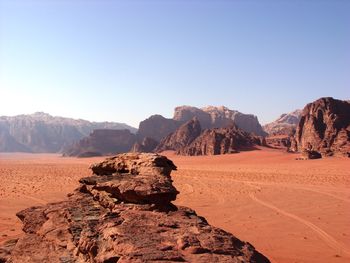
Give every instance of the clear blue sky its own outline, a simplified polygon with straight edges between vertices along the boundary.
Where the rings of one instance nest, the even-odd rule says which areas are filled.
[[[256,114],[262,123],[272,121],[282,113],[291,111],[325,95],[343,99],[350,99],[350,1],[282,1],[134,1],[62,1],[32,1],[0,0],[0,115],[11,115],[41,111],[56,115],[100,121],[104,120],[125,122],[137,126],[140,121],[156,112],[170,118],[176,105],[191,105],[199,107],[210,105],[223,105],[242,112]]]

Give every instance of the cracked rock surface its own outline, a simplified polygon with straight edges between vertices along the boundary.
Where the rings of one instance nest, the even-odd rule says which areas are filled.
[[[172,184],[170,172],[177,167],[166,157],[155,154],[121,154],[92,166],[95,175],[80,180],[81,186],[68,196],[67,200],[38,207],[32,207],[19,212],[17,216],[22,220],[24,235],[18,240],[9,241],[0,248],[0,262],[58,262],[62,263],[81,262],[97,263],[132,262],[270,262],[267,258],[255,250],[251,244],[241,241],[229,233],[208,224],[204,218],[199,216],[190,208],[174,206],[171,201],[175,199],[178,192]]]

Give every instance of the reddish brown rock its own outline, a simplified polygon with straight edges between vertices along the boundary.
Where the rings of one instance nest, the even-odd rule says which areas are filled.
[[[138,133],[137,132],[138,139],[142,140],[143,138],[148,137],[153,139],[157,141],[159,141],[164,137],[173,132],[181,125],[181,122],[176,121],[176,120],[164,118],[163,116],[159,115],[153,115],[147,119],[141,122],[140,122],[139,126]]]
[[[81,186],[74,193],[70,194],[68,200],[39,207],[33,207],[22,211],[17,214],[24,224],[24,236],[0,248],[0,262],[16,263],[31,262],[57,263],[68,262],[104,263],[121,262],[262,262],[269,262],[267,258],[257,252],[251,244],[241,241],[229,233],[208,224],[204,218],[199,216],[191,209],[184,207],[177,207],[170,203],[171,200],[160,202],[151,199],[143,203],[130,203],[125,197],[126,191],[123,195],[115,194],[118,184],[123,181],[127,186],[127,180],[131,185],[140,178],[146,178],[150,180],[141,180],[131,188],[136,190],[138,186],[143,187],[149,183],[152,187],[152,175],[158,179],[162,176],[169,181],[171,176],[165,171],[154,169],[159,173],[149,174],[150,170],[134,169],[138,173],[115,173],[111,176],[109,167],[104,175],[81,179]],[[136,158],[142,166],[155,168],[167,166],[174,169],[174,165],[166,157],[142,154],[138,159],[135,154],[115,156],[115,167],[122,167],[117,164],[123,164],[127,167],[133,167]],[[154,193],[141,191],[143,197],[150,196]],[[159,188],[167,187],[167,182],[159,182]],[[99,171],[105,166],[105,162]],[[126,172],[122,169],[118,172]],[[107,163],[111,162],[110,158]]]
[[[178,150],[188,145],[201,134],[201,126],[199,121],[196,117],[191,120],[180,126],[175,132],[170,134],[161,140],[161,141],[155,150],[157,152],[161,152],[167,150]]]
[[[235,110],[231,110],[226,107],[222,106],[217,107],[213,106],[210,106],[199,109],[195,107],[187,106],[181,106],[175,108],[174,119],[178,121],[185,122],[190,120],[195,117],[199,120],[203,129],[218,128],[225,128],[230,126],[235,125],[239,128],[247,132],[253,133],[259,136],[265,136],[266,134],[263,130],[256,116],[249,114],[244,114]]]
[[[242,150],[249,150],[254,149],[254,145],[261,145],[262,141],[262,138],[255,136],[240,129],[234,126],[227,128],[208,129],[202,132],[200,136],[195,139],[192,143],[187,146],[180,148],[176,153],[183,155],[214,155],[232,153],[236,153]]]
[[[142,141],[141,143],[137,142],[134,144],[131,150],[131,152],[140,152],[150,153],[154,151],[158,144],[159,143],[155,140],[149,137],[145,137]]]
[[[329,98],[322,98],[314,102],[307,105],[303,110],[301,118],[296,130],[295,136],[292,139],[292,144],[289,150],[296,152],[316,152],[323,156],[329,156],[338,155],[350,157],[350,103],[328,97]]]
[[[94,174],[99,175],[110,175],[114,173],[121,173],[119,174],[127,173],[135,175],[141,174],[169,176],[172,170],[176,170],[176,166],[174,165],[172,161],[163,156],[157,154],[145,153],[126,153],[124,154],[120,154],[116,156],[108,158],[105,161],[91,165],[90,169],[91,168]]]
[[[265,139],[267,147],[268,146],[273,148],[282,149],[286,150],[290,148],[291,144],[291,142],[290,135],[275,135],[271,136],[267,136]]]

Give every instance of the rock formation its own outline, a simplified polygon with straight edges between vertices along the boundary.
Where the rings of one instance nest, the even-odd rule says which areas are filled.
[[[174,111],[174,115],[173,119],[182,123],[188,122],[189,121],[194,118],[197,118],[200,123],[202,128],[207,129],[212,128],[212,120],[210,114],[198,108],[190,106],[178,106],[180,107],[176,107]]]
[[[260,136],[265,136],[266,134],[263,130],[256,116],[249,114],[244,114],[237,111],[231,110],[223,106],[219,107],[215,107],[211,106],[200,109],[195,107],[187,106],[180,106],[175,108],[173,119],[167,119],[160,115],[154,115],[140,123],[137,135],[139,140],[141,140],[146,137],[152,138],[157,141],[161,141],[165,137],[174,132],[183,124],[197,117],[202,129],[221,128],[232,126],[234,124],[245,131],[254,133]]]
[[[141,122],[140,122],[138,131],[137,135],[139,140],[141,140],[147,137],[151,138],[159,142],[162,138],[175,131],[181,124],[181,122],[176,121],[176,120],[164,118],[163,116],[159,115],[153,115],[147,119]]]
[[[186,106],[182,106],[175,108],[174,119],[183,122],[188,121],[194,117],[197,117],[200,122],[203,129],[212,128],[224,128],[230,126],[234,124],[238,127],[247,132],[254,133],[260,136],[265,136],[266,134],[263,130],[256,116],[249,114],[244,114],[234,110],[231,110],[226,107],[222,106],[218,107],[210,106],[199,109],[194,107]]]
[[[102,129],[100,130],[94,130],[89,136],[84,138],[70,146],[71,147],[66,147],[63,151],[63,156],[72,156],[85,157],[116,154],[117,153],[128,152],[136,140],[136,135],[131,133],[129,130],[114,130]]]
[[[275,135],[271,136],[267,136],[265,139],[267,147],[268,146],[274,148],[282,149],[286,150],[290,148],[291,144],[291,142],[290,135]]]
[[[290,150],[296,152],[309,152],[318,153],[323,156],[341,155],[350,157],[350,103],[328,97],[319,99],[312,103],[307,104],[302,113],[300,121],[297,127],[295,135],[292,139],[292,144]]]
[[[254,145],[259,145],[263,144],[263,138],[255,136],[240,129],[234,126],[226,128],[217,128],[204,130],[193,142],[186,146],[179,149],[176,153],[183,155],[214,155],[232,153],[236,153],[241,150],[249,150],[254,149]]]
[[[165,157],[154,154],[122,154],[91,167],[95,175],[80,180],[81,185],[74,193],[70,194],[68,200],[39,207],[31,207],[20,212],[16,215],[22,220],[24,235],[20,239],[7,242],[0,250],[0,262],[16,263],[47,262],[53,263],[72,262],[101,263],[130,262],[269,262],[269,260],[255,250],[251,244],[241,241],[229,233],[208,224],[204,218],[199,216],[191,209],[184,207],[177,207],[171,203],[178,193],[172,184],[170,171],[176,169],[175,165]]]
[[[301,110],[296,110],[292,112],[287,114],[283,114],[276,120],[270,123],[263,126],[263,128],[270,136],[283,135],[290,136],[294,134],[297,124],[299,123],[302,112]]]
[[[52,153],[61,151],[62,148],[75,142],[88,135],[95,129],[127,129],[136,133],[136,129],[125,124],[108,122],[91,122],[84,120],[78,120],[60,117],[54,117],[48,114],[40,112],[28,115],[20,115],[12,117],[2,116],[0,118],[0,134],[4,134],[0,139],[0,149],[3,151],[12,151],[41,152],[50,152]]]
[[[141,143],[137,142],[134,144],[131,150],[131,152],[139,152],[150,153],[154,151],[158,144],[159,143],[155,140],[149,137],[145,137],[142,141]]]
[[[157,152],[161,152],[167,150],[174,150],[176,151],[188,145],[201,134],[202,128],[201,130],[201,125],[199,121],[195,116],[193,119],[187,122],[182,125],[174,132],[163,138],[155,150]]]

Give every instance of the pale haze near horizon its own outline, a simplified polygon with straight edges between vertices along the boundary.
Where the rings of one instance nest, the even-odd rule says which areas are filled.
[[[137,127],[139,122],[153,114],[160,114],[166,117],[172,117],[174,107],[181,105],[203,107],[209,105],[224,106],[246,113],[257,115],[261,123],[267,123],[277,118],[280,114],[302,108],[308,103],[325,96],[343,99],[350,99],[350,1],[97,1],[0,1],[0,116],[5,115],[29,114],[38,111],[43,111],[53,115],[99,121],[110,121],[123,122]]]

